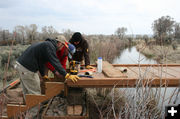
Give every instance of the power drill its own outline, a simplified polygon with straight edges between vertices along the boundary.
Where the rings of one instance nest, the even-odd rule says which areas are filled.
[[[70,74],[75,75],[79,74],[78,73],[78,67],[79,69],[78,64],[79,66],[80,62],[73,60],[71,61],[70,62]]]

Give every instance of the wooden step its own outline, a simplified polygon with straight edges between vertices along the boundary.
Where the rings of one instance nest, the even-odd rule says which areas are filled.
[[[26,105],[8,104],[7,105],[7,112],[8,118],[15,116],[18,113],[23,112],[41,103],[42,102],[47,100],[55,96],[61,92],[64,88],[64,83],[58,82],[46,82],[46,88],[45,95],[36,95],[30,94],[26,95]]]

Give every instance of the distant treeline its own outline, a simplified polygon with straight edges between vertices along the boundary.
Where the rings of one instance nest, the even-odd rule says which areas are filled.
[[[41,28],[41,31],[38,31],[38,28],[36,24],[32,24],[28,26],[20,26],[22,25],[16,26],[13,31],[13,32],[8,31],[10,30],[0,29],[0,44],[1,46],[6,45],[10,45],[13,39],[15,41],[14,44],[18,44],[25,45],[30,44],[37,41],[41,41],[46,39],[49,38],[55,38],[57,35],[62,34],[66,37],[67,40],[69,40],[74,32],[69,29],[63,29],[61,34],[52,26],[45,26]],[[89,35],[92,36],[111,36],[113,35],[122,40],[126,37],[127,28],[123,27],[118,27],[114,34],[110,35]],[[82,34],[85,36],[88,36],[84,34]],[[132,37],[131,35],[127,37]]]
[[[153,34],[151,35],[134,35],[136,34],[126,35],[126,34],[128,30],[126,27],[118,27],[115,31],[113,35],[117,37],[121,40],[128,39],[130,42],[135,39],[141,39],[148,43],[150,39],[154,38],[157,44],[161,44],[162,45],[166,44],[170,44],[174,41],[180,42],[180,23],[176,22],[174,19],[169,16],[163,16],[153,22],[152,25]],[[19,26],[14,27],[13,32],[9,32],[9,30],[4,29],[0,29],[0,45],[8,45],[13,41],[11,40],[15,40],[15,44],[22,44],[22,45],[26,44],[30,44],[34,42],[44,40],[47,38],[55,38],[58,34],[64,34],[68,41],[74,32],[69,29],[64,29],[63,28],[62,33],[60,33],[52,26],[45,26],[41,28],[41,32],[37,30],[39,29],[36,24],[32,24],[28,26],[17,25]],[[102,35],[97,35],[100,36],[104,36]]]

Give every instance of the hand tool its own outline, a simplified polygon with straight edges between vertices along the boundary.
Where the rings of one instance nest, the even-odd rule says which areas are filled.
[[[87,75],[79,75],[77,76],[82,77],[93,78],[93,76]]]
[[[9,84],[3,89],[0,91],[0,95],[3,91],[4,92],[9,88],[14,86],[20,82],[20,80],[18,79]]]
[[[71,61],[70,62],[70,74],[75,75],[79,74],[78,73],[80,62],[73,60]]]

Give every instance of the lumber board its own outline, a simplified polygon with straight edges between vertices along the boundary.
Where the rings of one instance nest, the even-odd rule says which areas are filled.
[[[72,104],[71,106],[67,106],[67,115],[74,115],[74,106]]]
[[[45,95],[49,97],[55,96],[56,95],[60,93],[62,89],[63,91],[64,87],[64,83],[60,82],[47,82],[45,83],[46,87]]]
[[[15,116],[19,113],[24,111],[28,109],[27,108],[26,105],[17,105],[11,104],[7,104],[7,112],[8,118]]]
[[[114,67],[122,67],[120,66],[125,67],[148,67],[152,66],[159,67],[167,67],[165,66],[172,67],[180,67],[180,64],[113,64]]]
[[[127,75],[126,75],[120,72],[122,71],[119,70],[114,68],[113,65],[106,61],[103,61],[102,66],[102,70],[104,74],[108,77],[115,78],[127,78]]]
[[[121,67],[119,66],[126,67],[140,67],[138,66],[142,67],[153,66],[160,66],[164,67],[165,66],[176,67],[180,67],[180,64],[111,64],[115,67]],[[91,64],[91,66],[97,67],[97,64]],[[83,64],[82,66],[84,66]]]
[[[72,115],[70,116],[75,115],[73,116],[77,115],[75,116],[80,116],[83,110],[83,109],[82,105],[68,105],[67,108],[67,115]]]
[[[66,82],[68,87],[76,87],[93,88],[97,88],[102,87],[107,88],[120,87],[124,88],[125,87],[135,87],[138,80],[139,79],[133,78],[106,78],[102,79],[98,78],[94,79],[85,78],[81,78],[77,83],[73,83],[72,81],[68,81]],[[147,85],[153,87],[160,87],[158,86],[166,87],[164,86],[171,87],[178,87],[180,83],[180,78],[155,78],[153,79],[143,79],[143,85]],[[167,85],[164,85],[165,84]]]
[[[30,94],[26,95],[26,106],[30,108],[36,105],[41,103],[42,102],[51,98],[52,97],[50,97],[43,95],[37,95]]]
[[[83,109],[82,105],[74,105],[74,115],[79,116],[80,116],[83,110]]]

